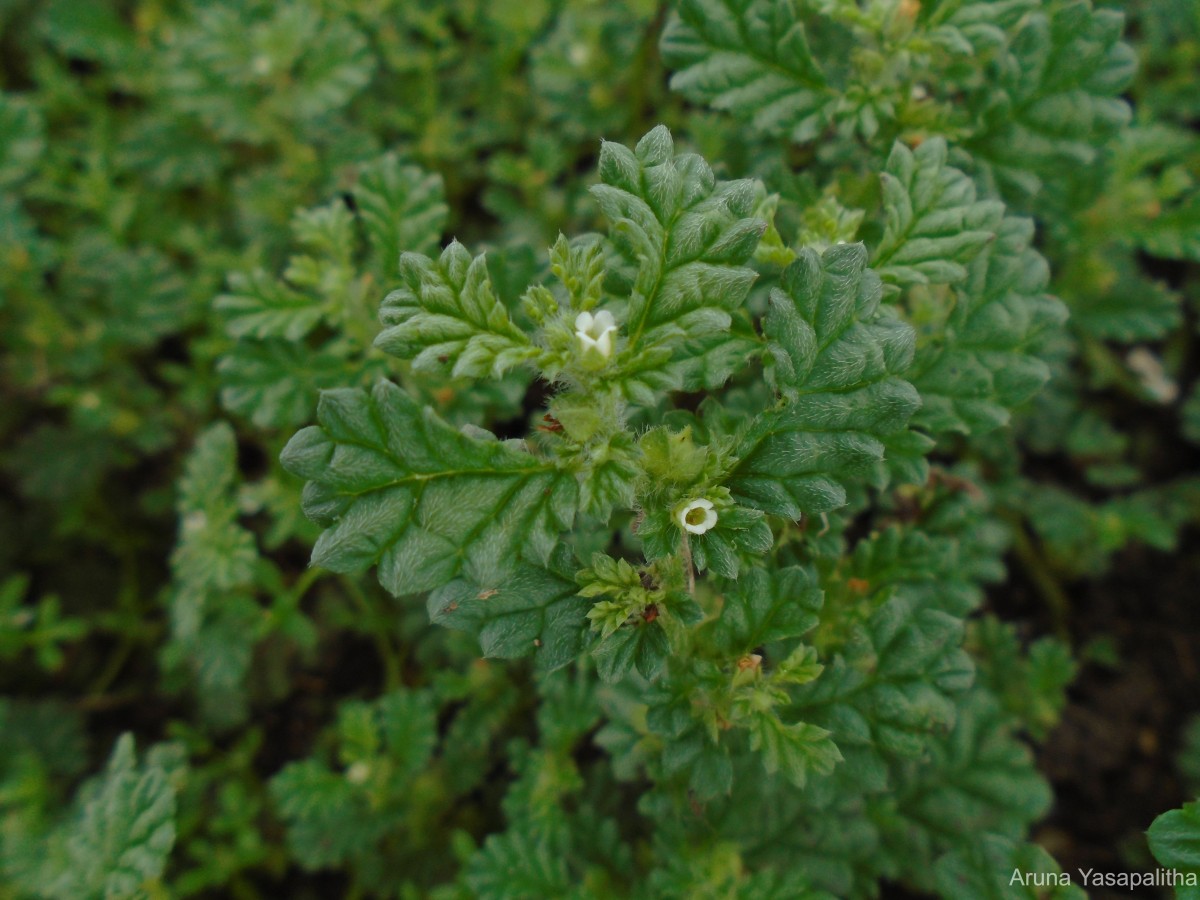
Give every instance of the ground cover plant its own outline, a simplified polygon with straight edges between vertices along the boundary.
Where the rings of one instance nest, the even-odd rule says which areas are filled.
[[[1184,0],[1101,5],[1082,0],[619,0],[454,0],[450,2],[3,0],[0,4],[0,474],[0,897],[804,898],[1157,896],[1200,875],[1195,582],[1200,491],[1196,330],[1200,299],[1200,5]]]

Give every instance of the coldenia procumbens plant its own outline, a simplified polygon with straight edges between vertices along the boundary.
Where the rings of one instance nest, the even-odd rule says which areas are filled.
[[[978,200],[969,179],[946,164],[945,144],[933,139],[915,151],[897,143],[882,178],[885,228],[877,247],[831,239],[823,248],[786,245],[767,218],[775,200],[754,180],[721,181],[698,155],[679,152],[661,125],[631,148],[604,142],[593,197],[608,222],[608,234],[559,239],[549,251],[549,277],[506,306],[493,285],[485,258],[454,241],[436,258],[406,252],[400,257],[399,284],[382,302],[377,346],[421,372],[484,380],[527,366],[547,385],[527,436],[503,439],[472,425],[455,429],[391,381],[322,393],[315,424],[296,433],[281,455],[284,467],[304,480],[304,512],[322,527],[312,563],[345,574],[375,568],[380,583],[397,598],[424,595],[432,621],[474,634],[485,657],[530,657],[540,673],[588,662],[605,685],[591,700],[609,721],[600,735],[621,778],[642,770],[657,784],[642,812],[658,820],[686,796],[718,819],[755,808],[748,797],[783,778],[785,806],[846,811],[858,803],[894,805],[937,757],[939,744],[955,727],[991,731],[1018,781],[978,823],[1011,841],[1046,802],[1023,749],[1009,737],[1012,719],[973,678],[961,631],[1002,543],[981,529],[980,493],[959,475],[930,480],[925,457],[937,433],[993,429],[1045,379],[1045,368],[1025,346],[1036,332],[1061,320],[1025,222],[1005,217],[1002,203]],[[851,869],[815,870],[806,876],[841,895],[873,869],[859,859]],[[868,524],[870,535],[851,543],[845,532],[854,519]],[[879,819],[872,840],[888,842],[892,826]],[[950,851],[953,843],[930,835],[931,852]],[[916,285],[922,306],[896,302]],[[918,505],[919,513],[888,512],[897,501]],[[812,852],[832,836],[808,833]],[[878,865],[903,868],[902,854]]]

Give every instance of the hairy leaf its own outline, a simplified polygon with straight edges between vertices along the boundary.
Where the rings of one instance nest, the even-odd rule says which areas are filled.
[[[977,200],[975,184],[962,172],[946,165],[947,147],[943,138],[933,138],[923,142],[914,152],[901,143],[894,144],[882,177],[886,230],[876,250],[873,265],[885,283],[906,287],[916,284],[956,284],[967,279],[966,264],[977,255],[993,238],[1004,212],[1003,204],[994,200]]]
[[[1120,96],[1134,72],[1135,58],[1131,49],[1120,41],[1124,15],[1113,9],[1094,10],[1090,0],[1073,0],[1023,17],[1006,52],[997,57],[987,76],[976,89],[982,100],[983,127],[977,136],[964,145],[977,160],[984,161],[1000,184],[1034,194],[1045,179],[1055,179],[1065,170],[1093,165],[1099,142],[1129,120],[1129,106]]]
[[[736,499],[769,513],[794,518],[836,508],[844,503],[848,484],[880,482],[886,439],[902,432],[921,402],[915,389],[900,377],[912,359],[914,334],[890,309],[880,307],[881,284],[877,275],[866,268],[867,253],[861,244],[834,246],[821,255],[807,248],[784,272],[781,289],[773,290],[765,327],[775,364],[774,377],[787,402],[760,417],[741,438],[735,453],[739,458],[726,483]]]
[[[682,0],[666,28],[661,43],[665,63],[675,71],[670,86],[693,100],[753,121],[756,127],[766,132],[787,134],[793,141],[804,142],[816,137],[828,120],[828,106],[836,99],[811,51],[804,26],[792,0]]]
[[[79,812],[62,833],[68,859],[50,886],[49,895],[66,900],[141,896],[147,883],[161,877],[176,836],[175,823],[176,794],[165,769],[151,760],[137,764],[132,734],[124,734],[117,742],[105,772],[88,783],[79,794]]]
[[[318,405],[318,424],[299,431],[280,456],[285,468],[308,481],[303,494],[306,514],[325,529],[314,549],[311,563],[342,572],[357,572],[377,564],[380,582],[396,596],[434,589],[463,574],[478,584],[498,588],[521,556],[545,564],[562,531],[573,521],[577,491],[574,479],[528,453],[491,438],[472,437],[453,429],[428,410],[422,410],[398,386],[381,380],[372,391],[346,389],[324,392]]]
[[[732,314],[742,306],[756,276],[745,264],[752,256],[766,223],[754,217],[755,194],[753,181],[718,182],[708,164],[695,154],[676,154],[669,131],[660,125],[641,139],[634,151],[613,142],[603,143],[599,165],[601,181],[591,191],[611,225],[611,238],[625,257],[637,265],[622,329],[628,338],[630,355],[621,372],[629,377],[658,369],[662,387],[684,386],[683,374],[696,368],[680,344],[686,340],[721,338],[729,329]],[[715,357],[710,346],[708,371],[696,374],[715,384],[746,363],[745,354],[731,351]]]
[[[748,653],[765,644],[803,635],[817,624],[822,598],[821,590],[807,571],[798,567],[790,567],[773,573],[753,568],[738,585],[728,593],[719,618],[713,626],[712,639],[720,650],[737,655]]]
[[[968,280],[956,290],[954,303],[945,316],[940,338],[926,342],[919,348],[911,378],[922,396],[923,406],[915,420],[934,432],[984,433],[1007,423],[1013,409],[1031,397],[1049,379],[1049,367],[1036,354],[1038,337],[1048,329],[1062,324],[1067,310],[1060,301],[1046,292],[1049,275],[1046,262],[1031,246],[1034,224],[1029,220],[1008,217],[998,224],[995,241],[970,264]]]
[[[385,327],[375,340],[376,346],[403,359],[412,359],[417,370],[447,371],[454,376],[497,377],[506,370],[538,354],[528,337],[513,323],[505,306],[495,297],[483,255],[472,259],[464,246],[453,241],[436,260],[409,251],[400,256],[400,275],[404,285],[386,296],[379,317]]]
[[[487,588],[460,579],[432,592],[427,603],[431,621],[474,634],[478,638],[485,657],[513,658],[534,654],[539,670],[551,671],[573,661],[582,650],[588,626],[586,615],[593,602],[578,595],[579,587],[571,575],[568,558],[560,552],[551,562],[550,568],[523,564],[495,587]]]
[[[847,760],[847,765],[866,784],[875,783],[877,790],[886,777],[881,766],[882,760],[919,757],[926,752],[932,734],[953,725],[957,710],[955,699],[971,682],[974,667],[962,647],[962,620],[933,609],[919,610],[899,595],[882,604],[842,655],[836,656],[816,681],[799,689],[795,715],[828,729]]]

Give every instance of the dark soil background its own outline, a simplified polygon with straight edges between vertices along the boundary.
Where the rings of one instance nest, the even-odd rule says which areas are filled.
[[[1097,640],[1111,641],[1118,653],[1118,665],[1082,660],[1060,724],[1037,749],[1038,766],[1051,783],[1056,799],[1049,816],[1034,831],[1032,839],[1046,848],[1072,877],[1072,884],[1083,886],[1079,870],[1110,873],[1149,872],[1156,868],[1143,834],[1157,815],[1195,798],[1179,773],[1177,759],[1188,720],[1200,710],[1200,530],[1183,532],[1178,550],[1169,554],[1134,546],[1116,557],[1113,570],[1103,580],[1080,582],[1068,587],[1073,606],[1069,620],[1072,642],[1078,650]],[[1022,623],[1030,637],[1053,632],[1053,621],[1031,584],[1024,580],[1018,563],[1010,559],[1010,581],[992,590],[988,606],[1008,619]],[[1171,898],[1171,889],[1144,887],[1133,890],[1087,889],[1089,898]],[[885,900],[915,900],[919,896],[891,884],[882,893]]]
[[[1105,580],[1077,584],[1068,589],[1073,606],[1069,621],[1074,645],[1080,649],[1096,639],[1112,639],[1120,659],[1117,667],[1085,661],[1071,690],[1062,721],[1039,750],[1039,766],[1052,783],[1057,801],[1051,814],[1034,835],[1079,882],[1076,869],[1115,872],[1153,869],[1143,834],[1156,816],[1193,798],[1180,777],[1176,762],[1186,722],[1200,710],[1200,603],[1200,531],[1185,531],[1179,549],[1171,555],[1136,546],[1120,554]],[[1091,897],[1170,897],[1169,889],[1144,888],[1134,892],[1091,890]],[[1013,571],[1017,597],[1022,593],[1018,569]]]

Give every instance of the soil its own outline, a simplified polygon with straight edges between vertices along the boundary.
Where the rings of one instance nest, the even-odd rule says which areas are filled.
[[[1200,530],[1185,531],[1177,552],[1167,554],[1136,546],[1120,554],[1105,579],[1071,585],[1071,638],[1078,652],[1098,640],[1111,640],[1118,654],[1117,665],[1085,660],[1069,694],[1069,702],[1060,724],[1038,750],[1039,768],[1051,782],[1056,800],[1051,814],[1033,835],[1080,885],[1079,870],[1120,873],[1154,869],[1143,834],[1157,815],[1194,798],[1199,785],[1183,783],[1176,763],[1185,726],[1200,710],[1200,605],[1196,602],[1200,577]],[[1009,597],[994,598],[1007,615],[1030,622],[1034,634],[1050,631],[1047,613],[1020,581],[1019,568],[1014,566]],[[1131,892],[1099,888],[1088,891],[1092,898],[1168,897],[1169,889],[1143,888]]]

